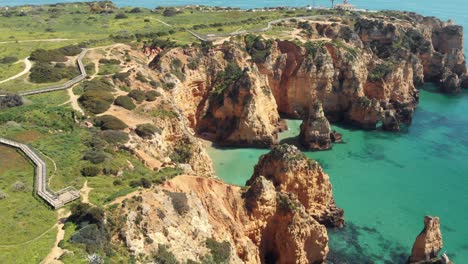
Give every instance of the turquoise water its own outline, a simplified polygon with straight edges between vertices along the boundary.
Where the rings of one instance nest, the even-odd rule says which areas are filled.
[[[436,88],[427,84],[421,92],[421,103],[415,116],[413,125],[406,131],[399,133],[388,133],[380,131],[362,131],[339,127],[333,127],[342,134],[346,144],[336,144],[332,151],[306,153],[311,158],[319,161],[331,178],[337,203],[341,207],[345,209],[345,215],[348,225],[343,231],[331,231],[331,259],[345,259],[349,261],[336,263],[374,263],[387,263],[382,260],[393,261],[388,263],[404,263],[410,252],[415,238],[422,228],[424,215],[436,215],[441,217],[445,247],[450,257],[458,263],[467,263],[468,259],[468,208],[467,204],[468,198],[468,117],[466,113],[468,102],[468,93],[456,97],[441,95],[431,91]],[[243,185],[251,175],[259,156],[268,151],[256,149],[233,149],[229,150],[209,149],[214,161],[215,168],[221,178],[230,183]],[[290,130],[281,135],[282,142],[295,142],[301,121],[289,120]]]
[[[347,225],[344,230],[336,231],[330,230],[331,246],[332,251],[329,258],[331,263],[404,263],[411,250],[412,245],[423,224],[423,216],[427,214],[441,216],[445,247],[443,248],[457,264],[468,263],[468,114],[468,92],[458,96],[446,96],[433,92],[434,87],[428,84],[421,92],[421,103],[415,115],[413,124],[408,130],[401,133],[387,133],[379,131],[365,132],[339,127],[334,128],[344,135],[345,144],[335,145],[332,151],[311,153],[307,153],[308,156],[319,161],[331,177],[338,206],[345,208]],[[396,1],[392,0],[350,0],[360,8],[408,10],[445,19],[452,18],[468,30],[468,3],[464,0],[441,1],[431,0]],[[267,150],[249,149],[211,149],[210,154],[214,160],[215,168],[219,176],[228,182],[241,185],[249,178],[258,159]],[[226,5],[226,1],[200,0],[183,0],[163,1],[143,0],[137,1],[117,0],[113,2],[121,6],[131,5],[151,8],[160,5],[181,5],[185,4]],[[313,3],[308,0],[295,0],[291,1],[275,0],[249,1],[243,0],[231,0],[228,5],[245,8],[286,5],[293,6],[303,6]],[[0,6],[11,5],[53,3],[58,0],[0,0]],[[298,133],[299,121],[289,121],[291,130],[281,135],[286,142],[291,142]],[[329,5],[329,0],[316,0],[317,5]]]

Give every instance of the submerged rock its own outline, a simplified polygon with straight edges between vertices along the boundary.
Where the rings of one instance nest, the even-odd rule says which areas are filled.
[[[407,263],[414,264],[427,264],[431,263],[444,264],[451,263],[445,253],[442,258],[439,258],[439,253],[443,246],[442,236],[440,228],[440,222],[438,217],[425,216],[424,221],[424,228],[421,232],[417,237],[412,249],[412,253]]]

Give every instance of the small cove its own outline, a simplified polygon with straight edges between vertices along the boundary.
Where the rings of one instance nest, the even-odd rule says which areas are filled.
[[[321,152],[306,152],[307,156],[318,161],[330,176],[337,204],[344,209],[347,226],[344,230],[330,230],[330,261],[342,263],[404,263],[411,250],[412,243],[422,228],[424,215],[436,215],[441,217],[444,240],[444,248],[453,260],[460,261],[468,259],[467,241],[463,238],[468,236],[468,229],[465,225],[468,220],[468,212],[465,204],[468,199],[468,180],[466,176],[468,151],[468,118],[464,112],[468,103],[467,93],[457,96],[448,96],[436,93],[434,85],[425,85],[421,90],[420,104],[414,118],[413,124],[403,132],[397,133],[355,130],[338,126],[332,127],[343,134],[344,144],[335,144],[332,150]],[[254,166],[262,154],[267,153],[268,149],[236,148],[224,149],[210,148],[209,153],[212,158],[218,176],[230,184],[243,185],[252,174]],[[280,135],[282,142],[294,142],[299,132],[300,120],[288,120],[289,130]],[[339,262],[345,259],[352,262]]]

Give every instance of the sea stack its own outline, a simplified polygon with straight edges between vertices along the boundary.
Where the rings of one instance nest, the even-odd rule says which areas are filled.
[[[309,150],[327,150],[332,148],[332,142],[337,142],[341,141],[341,135],[335,132],[332,132],[329,121],[325,116],[321,102],[317,100],[310,106],[308,116],[304,120],[300,128],[300,141],[303,147]]]
[[[438,217],[425,216],[424,221],[424,228],[421,232],[417,237],[412,249],[412,253],[407,263],[414,264],[426,264],[432,263],[445,264],[452,263],[444,253],[442,260],[438,257],[439,253],[443,246],[442,236],[440,228],[440,222]]]

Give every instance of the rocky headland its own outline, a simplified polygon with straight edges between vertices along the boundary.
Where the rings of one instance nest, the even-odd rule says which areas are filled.
[[[328,237],[325,225],[342,227],[344,223],[342,210],[335,205],[329,179],[317,162],[308,159],[294,146],[280,145],[261,158],[252,177],[245,188],[229,185],[215,179],[189,176],[179,176],[158,187],[138,193],[120,205],[115,213],[116,219],[114,239],[117,243],[123,243],[136,256],[149,256],[163,245],[174,254],[179,261],[198,261],[211,257],[206,241],[213,240],[223,243],[230,253],[225,260],[231,263],[324,263],[328,252]]]
[[[401,126],[410,124],[419,99],[417,87],[425,82],[434,82],[444,93],[459,93],[467,84],[462,27],[431,17],[425,17],[411,13],[358,13],[347,16],[335,16],[289,20],[282,25],[299,29],[294,40],[271,39],[265,36],[250,35],[234,37],[221,43],[205,43],[201,47],[167,48],[156,55],[150,65],[160,76],[161,82],[170,84],[177,105],[189,121],[196,134],[221,145],[267,147],[277,143],[277,132],[282,130],[280,117],[307,119],[311,105],[318,100],[322,105],[326,118],[332,122],[345,122],[364,129],[374,129],[380,125],[384,130],[399,131]],[[318,140],[324,142],[310,148],[328,149],[328,138]],[[151,50],[160,50],[156,44],[147,48]]]

